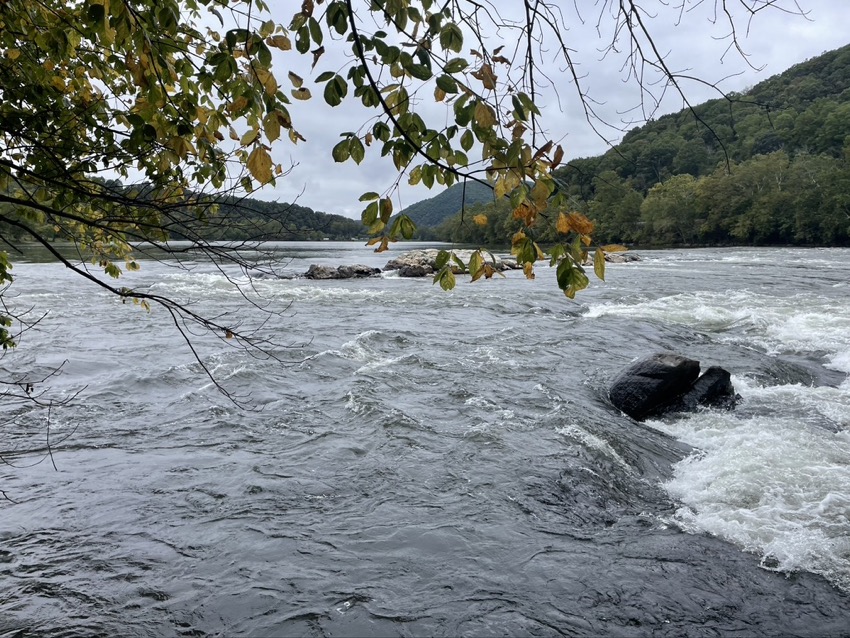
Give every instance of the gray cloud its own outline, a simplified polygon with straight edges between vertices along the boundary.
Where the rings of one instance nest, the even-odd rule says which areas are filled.
[[[728,24],[719,19],[712,24],[713,2],[692,3],[692,10],[682,15],[659,1],[656,16],[650,23],[654,41],[672,70],[718,84],[723,91],[741,91],[800,62],[848,43],[845,26],[850,20],[850,5],[842,0],[800,0],[800,7],[809,13],[806,18],[775,10],[760,11],[750,23],[741,20],[737,34],[746,58],[730,47]],[[313,100],[294,103],[291,110],[295,126],[308,140],[295,146],[285,142],[277,144],[274,150],[276,160],[297,166],[273,188],[262,189],[256,196],[268,200],[294,201],[317,210],[358,217],[362,206],[357,199],[365,190],[385,191],[399,178],[390,158],[380,158],[380,144],[373,145],[362,165],[333,163],[331,150],[343,131],[357,131],[370,124],[376,112],[364,109],[350,97],[340,107],[330,108],[322,100],[320,87],[315,87]],[[591,97],[601,121],[596,126],[610,142],[617,142],[624,130],[640,124],[643,118],[652,114],[652,99],[644,99],[644,109],[640,108],[642,95],[634,79],[626,82],[625,53],[601,53],[611,40],[610,33],[596,31],[598,3],[591,14],[581,16],[585,22],[566,16],[571,28],[565,35],[582,75],[582,87]],[[554,61],[546,66],[556,86],[546,89],[540,100],[549,136],[563,145],[567,159],[603,153],[608,146],[587,122],[577,97],[576,87]],[[294,70],[306,79],[327,69],[345,73],[347,44],[338,41],[326,43],[327,52],[311,74],[308,63],[292,53],[280,57],[278,68]],[[438,193],[423,186],[409,187],[404,179],[393,197],[397,209]],[[682,81],[685,94],[693,104],[719,96],[718,90],[695,81]],[[425,120],[439,124],[448,123],[442,106],[434,105],[430,94],[422,98],[418,107]],[[678,111],[683,105],[681,96],[669,90],[654,115]],[[649,76],[649,90],[659,95],[660,87],[652,84]]]

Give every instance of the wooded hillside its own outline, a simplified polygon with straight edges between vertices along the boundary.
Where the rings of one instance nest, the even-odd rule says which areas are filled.
[[[620,144],[601,156],[576,159],[557,172],[562,188],[569,193],[573,207],[596,222],[595,238],[602,243],[632,243],[645,245],[784,244],[807,245],[850,245],[850,45],[802,63],[745,91],[659,118],[627,133]],[[507,235],[515,224],[508,206],[494,203],[477,207],[462,220],[454,218],[444,223],[437,233],[441,239],[482,244]],[[539,242],[555,237],[548,218],[536,230]],[[473,216],[485,214],[487,225],[472,223]]]

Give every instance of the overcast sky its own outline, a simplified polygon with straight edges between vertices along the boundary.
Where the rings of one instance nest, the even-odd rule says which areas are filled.
[[[740,15],[738,39],[748,61],[729,49],[728,22],[711,23],[715,0],[691,1],[692,10],[682,15],[657,0],[646,0],[642,5],[657,12],[649,23],[655,41],[670,67],[718,84],[725,91],[742,91],[805,60],[849,43],[850,5],[849,0],[799,0],[799,6],[809,14],[805,18],[774,9],[762,11],[749,23]],[[295,201],[316,210],[358,218],[363,205],[358,202],[359,195],[368,190],[383,192],[399,177],[389,158],[381,158],[377,145],[367,150],[367,158],[361,165],[333,163],[330,153],[341,132],[358,130],[376,112],[363,110],[350,98],[334,109],[322,101],[321,88],[306,82],[313,88],[314,98],[307,102],[296,102],[291,109],[295,127],[307,140],[296,146],[279,141],[273,150],[276,161],[297,166],[273,188],[267,188],[255,194],[257,198],[285,202]],[[569,29],[565,36],[583,75],[583,87],[597,103],[596,109],[605,121],[618,125],[641,118],[640,97],[633,82],[627,82],[622,67],[624,57],[599,53],[611,40],[612,21],[602,22],[600,33],[596,27],[600,4],[591,0],[578,0],[584,24],[577,18],[572,0],[561,2]],[[550,92],[541,105],[548,136],[563,145],[566,159],[598,155],[608,149],[605,141],[592,131],[579,107],[575,89],[566,76],[558,76],[556,64],[551,66],[559,95]],[[441,190],[406,186],[406,178],[393,196],[396,210],[438,194]],[[325,42],[327,52],[312,75],[328,70],[345,72],[344,57],[337,50],[341,42]],[[693,104],[717,97],[718,92],[698,83],[689,83],[683,88]],[[311,74],[293,51],[276,60],[278,71],[292,68],[308,78]],[[683,106],[681,98],[670,93],[655,116],[680,110]],[[424,115],[439,118],[435,126],[446,125],[444,114],[423,101]],[[611,128],[601,131],[615,143],[623,133]],[[736,0],[727,3],[741,12]],[[495,36],[490,43],[494,49],[499,43]],[[787,0],[784,6],[793,8],[793,0]]]

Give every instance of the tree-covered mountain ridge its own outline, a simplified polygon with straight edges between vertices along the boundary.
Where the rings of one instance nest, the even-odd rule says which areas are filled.
[[[781,244],[806,245],[850,245],[850,44],[801,63],[748,89],[666,115],[628,132],[620,143],[599,156],[575,159],[555,173],[575,208],[595,221],[597,241],[653,245]],[[445,221],[436,232],[439,239],[475,243],[499,242],[515,224],[506,201],[468,208],[463,220],[456,216]],[[554,215],[547,215],[534,230],[539,241],[555,240]],[[474,224],[471,220],[482,213],[488,217],[488,224]]]

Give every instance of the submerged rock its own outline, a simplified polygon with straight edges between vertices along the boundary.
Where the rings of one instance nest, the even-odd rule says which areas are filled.
[[[616,408],[637,420],[669,413],[694,411],[701,406],[733,409],[739,398],[734,389],[729,372],[720,367],[712,366],[700,377],[700,362],[673,353],[659,353],[637,361],[620,373],[613,381],[609,391],[609,399]]]
[[[364,265],[352,265],[335,267],[322,265],[312,264],[304,274],[305,278],[317,280],[358,278],[369,277],[381,273],[380,269]]]

